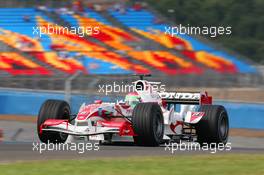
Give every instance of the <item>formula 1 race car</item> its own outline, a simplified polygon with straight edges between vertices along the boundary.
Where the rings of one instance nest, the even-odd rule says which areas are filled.
[[[118,101],[115,103],[108,103],[98,100],[91,104],[85,105],[84,103],[80,108],[78,114],[72,116],[69,104],[67,102],[59,100],[47,100],[41,107],[38,117],[37,126],[39,138],[42,142],[63,143],[74,137],[84,137],[90,140],[97,140],[102,143],[125,142],[133,142],[138,145],[145,146],[157,146],[163,143],[167,142],[184,140],[189,141],[196,141],[201,144],[220,143],[226,144],[227,142],[229,129],[228,114],[223,106],[212,104],[212,97],[208,96],[207,92],[158,92],[153,90],[153,84],[158,84],[158,82],[151,82],[141,79],[134,83],[135,91],[127,94],[124,101]]]

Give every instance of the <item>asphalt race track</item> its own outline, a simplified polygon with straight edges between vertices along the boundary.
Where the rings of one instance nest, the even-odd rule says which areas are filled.
[[[50,151],[47,150],[40,153],[40,151],[34,148],[33,141],[35,144],[39,143],[35,129],[35,124],[33,123],[20,122],[8,121],[0,121],[0,128],[5,131],[4,136],[4,141],[0,145],[0,163],[19,161],[30,160],[36,160],[59,159],[92,159],[101,158],[118,157],[141,156],[175,156],[184,154],[188,155],[199,154],[210,154],[214,155],[212,150],[203,151],[195,150],[181,150],[177,149],[172,154],[172,151],[167,149],[165,145],[158,147],[140,147],[129,144],[104,145],[100,145],[98,151],[94,150],[84,150],[83,153],[77,153],[81,151],[76,150],[60,151],[56,150]],[[231,144],[232,149],[228,151],[228,150],[221,151],[217,150],[216,154],[243,153],[249,153],[264,154],[264,139],[262,138],[247,137],[231,136],[229,140]]]
[[[165,150],[165,146],[157,147],[148,147],[126,146],[119,146],[115,145],[111,146],[100,146],[100,149],[97,151],[91,150],[93,151],[86,151],[83,153],[79,153],[76,151],[44,151],[41,155],[39,151],[33,151],[32,143],[26,143],[11,142],[7,143],[0,143],[0,163],[19,161],[30,160],[36,160],[59,159],[92,159],[101,158],[118,157],[141,156],[175,156],[185,154],[190,154],[188,155],[197,154],[214,154],[209,151],[182,151],[178,150],[173,153],[173,155],[171,151]],[[232,151],[224,151],[218,152],[215,154],[238,153],[247,153],[254,154],[252,153],[260,154],[258,153],[264,154],[264,148],[250,148],[236,147],[232,147]]]

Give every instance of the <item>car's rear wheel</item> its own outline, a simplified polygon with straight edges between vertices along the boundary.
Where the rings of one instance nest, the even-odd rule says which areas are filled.
[[[196,127],[197,137],[197,141],[202,145],[206,143],[209,144],[214,143],[218,144],[221,143],[226,144],[228,140],[229,126],[228,114],[227,114],[226,110],[223,106],[217,105],[202,105],[199,110],[201,112],[205,112],[205,114],[203,117],[195,127]]]
[[[164,122],[162,112],[160,106],[156,103],[140,103],[134,108],[132,116],[132,122],[134,131],[137,136],[134,137],[134,140],[137,145],[146,146],[157,146],[161,143],[163,139],[164,129]]]
[[[68,103],[64,101],[60,100],[48,100],[44,102],[41,107],[38,115],[37,126],[38,134],[39,138],[42,142],[46,143],[50,142],[51,143],[63,143],[67,140],[68,134],[58,132],[48,131],[44,131],[40,132],[40,128],[43,123],[48,119],[70,119],[70,107]]]

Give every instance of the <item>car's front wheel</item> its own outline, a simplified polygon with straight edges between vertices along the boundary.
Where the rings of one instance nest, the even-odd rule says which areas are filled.
[[[39,138],[42,142],[46,143],[50,142],[51,143],[63,143],[67,140],[68,134],[58,132],[50,131],[44,131],[40,132],[40,128],[43,123],[48,119],[70,119],[70,107],[68,103],[64,101],[60,100],[48,100],[44,102],[41,107],[38,115],[37,126],[38,134]]]

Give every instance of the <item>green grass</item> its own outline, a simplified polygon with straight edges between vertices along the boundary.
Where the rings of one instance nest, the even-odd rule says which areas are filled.
[[[144,157],[124,158],[92,160],[58,160],[40,161],[16,163],[4,164],[0,165],[0,174],[7,175],[54,175],[52,174],[61,175],[59,174],[68,175],[96,175],[100,174],[107,175],[144,175],[148,174],[155,175],[180,174],[193,175],[205,175],[209,174],[216,175],[264,175],[264,155],[251,154],[243,154],[239,155],[231,154],[225,155],[191,155],[185,156],[181,155],[177,155],[166,157]]]

